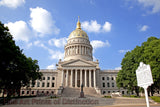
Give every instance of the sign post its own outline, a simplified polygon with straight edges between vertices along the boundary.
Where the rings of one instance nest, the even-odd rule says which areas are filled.
[[[153,84],[153,80],[151,70],[150,65],[147,65],[142,62],[140,62],[140,64],[137,70],[136,69],[136,74],[138,86],[143,87],[144,88],[146,101],[147,107],[149,107],[148,95],[147,90],[148,86],[152,86],[150,85]]]

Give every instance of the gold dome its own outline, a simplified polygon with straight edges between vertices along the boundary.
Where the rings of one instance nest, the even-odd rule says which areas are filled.
[[[86,32],[81,29],[81,24],[78,17],[77,28],[75,30],[70,33],[69,38],[69,39],[74,38],[82,38],[89,39],[87,34],[86,33]]]

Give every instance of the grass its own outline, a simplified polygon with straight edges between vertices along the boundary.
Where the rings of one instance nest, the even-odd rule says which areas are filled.
[[[160,97],[158,96],[151,96],[150,98],[156,102],[160,103]]]
[[[123,97],[127,97],[134,98],[145,98],[145,96],[140,97],[142,96],[130,95],[123,95]]]
[[[113,98],[110,96],[105,96],[102,98]]]
[[[50,98],[59,98],[56,96],[50,96]]]

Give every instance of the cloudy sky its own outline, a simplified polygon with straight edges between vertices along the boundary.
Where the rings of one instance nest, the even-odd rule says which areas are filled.
[[[70,33],[76,28],[76,25],[79,15],[82,28],[88,35],[91,43],[93,47],[93,54],[94,60],[97,59],[99,60],[101,69],[121,69],[121,62],[126,52],[134,49],[138,45],[147,40],[147,38],[151,36],[160,37],[160,0],[0,0],[0,21],[6,25],[9,29],[15,40],[17,45],[21,48],[27,57],[31,57],[38,60],[41,69],[56,69],[55,65],[59,59],[63,59],[64,55],[64,46]]]

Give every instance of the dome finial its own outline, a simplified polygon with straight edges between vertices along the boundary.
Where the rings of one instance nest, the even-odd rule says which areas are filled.
[[[80,21],[80,17],[78,15],[78,23]]]
[[[77,28],[77,29],[81,29],[80,17],[78,16]]]

